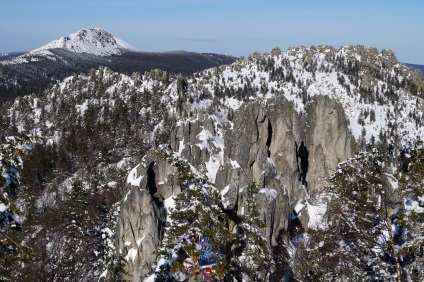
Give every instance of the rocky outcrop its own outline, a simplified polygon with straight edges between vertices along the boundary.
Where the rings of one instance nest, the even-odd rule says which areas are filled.
[[[218,124],[204,112],[197,112],[197,118],[178,123],[171,135],[171,151],[176,152],[188,161],[192,166],[200,171],[205,169],[205,163],[213,161],[213,155],[221,157],[221,164],[213,180],[216,187],[223,191],[222,196],[225,201],[225,208],[241,214],[244,206],[246,187],[254,182],[258,185],[259,192],[256,196],[257,207],[266,225],[263,234],[274,247],[282,243],[281,236],[287,233],[294,207],[299,200],[315,193],[319,193],[326,183],[325,179],[336,167],[339,162],[352,156],[355,150],[355,142],[349,131],[342,107],[337,102],[326,97],[318,96],[308,103],[304,111],[300,113],[295,109],[293,103],[282,97],[269,99],[266,104],[259,102],[246,103],[233,113],[227,114],[232,120],[226,124]],[[127,256],[134,247],[138,256],[130,257],[126,271],[131,274],[128,278],[132,280],[151,271],[156,258],[153,254],[161,240],[161,219],[160,208],[163,200],[180,192],[175,176],[175,169],[160,155],[150,152],[139,166],[134,177],[141,177],[140,182],[132,188],[123,204],[118,231],[118,248]],[[308,189],[303,189],[298,177],[299,160],[297,160],[295,143],[302,143],[308,152],[308,165],[305,177]],[[303,226],[307,226],[308,216],[299,217]],[[223,138],[224,147],[219,148],[217,140]],[[230,228],[234,228],[235,224],[229,223]],[[208,136],[202,141],[203,136]]]
[[[326,96],[320,96],[311,103],[308,104],[307,111],[307,115],[304,120],[302,140],[304,139],[310,153],[309,158],[310,168],[308,174],[309,191],[318,193],[325,183],[325,178],[337,169],[337,165],[342,161],[352,157],[356,150],[355,141],[348,129],[348,123],[342,106],[336,101]]]
[[[124,281],[139,281],[141,277],[150,274],[154,269],[158,254],[156,252],[162,240],[164,223],[162,214],[163,208],[163,199],[167,198],[173,195],[181,192],[179,186],[174,185],[175,182],[173,176],[175,168],[169,165],[165,159],[155,151],[151,150],[149,153],[138,166],[131,171],[127,180],[128,190],[129,190],[122,203],[120,215],[117,226],[116,246],[127,262],[125,269]]]
[[[228,131],[225,137],[225,157],[227,163],[236,162],[241,167],[237,170],[231,169],[226,165],[219,171],[216,183],[218,187],[229,187],[227,194],[230,207],[234,207],[239,200],[239,188],[254,182],[261,188],[271,188],[277,191],[276,206],[264,201],[258,204],[259,209],[263,211],[267,225],[266,236],[270,235],[272,245],[276,245],[280,230],[287,230],[291,212],[299,198],[306,197],[305,192],[309,194],[318,193],[326,183],[326,178],[337,166],[339,162],[352,156],[355,150],[355,142],[348,129],[348,124],[341,105],[328,97],[318,96],[312,101],[308,103],[305,111],[300,114],[294,109],[293,104],[282,97],[268,100],[268,104],[256,103],[246,104],[235,113],[233,129]],[[298,162],[296,158],[295,141],[299,144],[303,141],[308,152],[308,170],[306,176],[307,190],[302,188],[302,184],[298,179]],[[306,226],[308,222],[302,222]]]
[[[138,281],[141,276],[151,273],[154,264],[157,258],[155,252],[159,247],[161,235],[161,220],[160,211],[153,198],[146,189],[141,189],[138,187],[132,187],[123,204],[121,210],[120,219],[117,226],[117,248],[124,257],[127,262],[125,269],[124,281]]]
[[[173,132],[171,132],[171,147],[173,151],[178,152],[190,163],[195,167],[200,167],[209,160],[211,152],[206,148],[196,145],[202,142],[198,138],[199,134],[204,130],[213,133],[215,132],[215,127],[214,123],[211,119],[207,118],[207,114],[201,111],[197,112],[197,118],[192,120],[187,120],[187,121],[178,123]]]

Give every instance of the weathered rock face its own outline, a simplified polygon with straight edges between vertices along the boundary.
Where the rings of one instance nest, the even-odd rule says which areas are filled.
[[[308,114],[305,118],[303,129],[304,134],[300,136],[304,139],[309,151],[309,164],[310,168],[308,174],[309,189],[312,193],[322,188],[324,180],[330,173],[336,170],[338,164],[342,161],[353,156],[355,150],[355,143],[354,138],[348,133],[348,122],[345,117],[344,111],[341,105],[336,101],[326,97],[319,97],[307,106],[307,110]]]
[[[140,189],[137,187],[132,187],[121,209],[121,213],[117,228],[117,247],[123,254],[127,262],[125,272],[129,274],[122,277],[126,281],[138,281],[141,276],[150,273],[157,257],[154,253],[157,249],[160,243],[161,229],[160,212],[152,197],[146,189]]]
[[[260,190],[256,197],[258,209],[266,224],[263,234],[270,242],[272,246],[277,246],[288,228],[291,214],[297,202],[309,194],[318,193],[324,187],[326,178],[336,167],[339,162],[352,156],[355,150],[355,142],[349,131],[342,107],[335,101],[325,97],[317,97],[307,105],[301,115],[294,109],[293,104],[282,97],[271,99],[265,104],[258,102],[246,103],[236,111],[227,115],[233,120],[226,125],[218,124],[207,117],[206,113],[198,111],[197,118],[189,122],[179,122],[171,134],[171,150],[177,152],[199,170],[205,169],[204,164],[212,159],[214,155],[221,154],[222,162],[214,180],[217,188],[225,191],[226,208],[236,210],[241,215],[246,197],[244,188],[254,182]],[[138,187],[132,187],[127,200],[123,205],[118,230],[118,249],[136,248],[137,254],[134,260],[130,260],[126,270],[131,274],[129,279],[135,279],[141,275],[149,273],[156,257],[152,254],[160,243],[161,235],[161,216],[159,210],[162,200],[179,193],[180,189],[177,185],[175,169],[157,154],[149,153],[145,158],[143,164],[138,167],[137,175],[143,177]],[[307,190],[302,188],[302,184],[298,178],[299,161],[297,160],[295,141],[299,145],[302,141],[308,152],[308,164],[306,176]],[[212,145],[204,147],[200,144],[199,135],[206,130],[212,137],[223,138],[225,147],[217,148],[216,141],[206,141]],[[308,217],[301,217],[302,225],[307,226]]]
[[[324,186],[326,177],[335,170],[339,162],[352,156],[355,150],[355,142],[348,130],[348,126],[342,107],[337,102],[326,97],[317,97],[309,103],[301,116],[293,107],[293,104],[283,98],[269,99],[267,105],[256,103],[246,104],[235,113],[233,129],[226,132],[225,139],[225,157],[227,162],[236,161],[240,168],[236,170],[230,169],[228,165],[219,171],[216,183],[221,189],[229,184],[228,198],[230,208],[234,206],[239,201],[238,190],[254,181],[261,188],[275,189],[278,193],[275,205],[266,202],[258,203],[258,207],[264,214],[267,224],[266,236],[271,239],[272,246],[277,244],[278,235],[282,229],[286,231],[291,212],[294,206],[299,199],[306,196],[302,184],[298,179],[298,168],[301,164],[296,159],[295,141],[298,145],[303,141],[308,152],[308,168],[306,176],[308,194],[318,193]]]
[[[124,256],[127,262],[125,269],[126,275],[122,278],[126,281],[139,281],[142,276],[149,274],[153,271],[157,258],[156,252],[161,242],[163,234],[163,223],[161,211],[162,203],[162,199],[172,196],[181,192],[180,188],[174,185],[174,179],[172,178],[175,168],[169,165],[163,158],[153,151],[150,151],[141,164],[131,171],[128,179],[129,191],[125,198],[121,207],[121,211],[117,226],[116,239],[116,246]]]
[[[206,148],[202,148],[196,145],[196,144],[200,143],[198,136],[203,130],[207,130],[212,133],[216,132],[215,131],[215,127],[213,121],[207,118],[205,113],[198,111],[197,114],[197,118],[196,120],[184,123],[181,123],[175,127],[175,131],[171,133],[171,147],[173,151],[181,153],[182,158],[183,157],[195,167],[199,167],[203,165],[203,163],[208,161],[210,157],[210,153]]]

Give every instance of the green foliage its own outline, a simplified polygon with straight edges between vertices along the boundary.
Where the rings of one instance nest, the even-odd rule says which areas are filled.
[[[126,273],[125,270],[126,261],[124,257],[117,252],[116,252],[114,243],[116,231],[112,231],[119,215],[119,205],[116,204],[108,208],[107,199],[103,198],[100,206],[98,206],[101,212],[99,217],[98,224],[91,232],[95,237],[96,255],[98,259],[96,265],[102,273],[107,268],[107,276],[99,281],[120,281],[122,275]]]
[[[33,253],[31,249],[26,246],[15,241],[12,235],[18,231],[22,230],[22,222],[19,216],[20,212],[15,203],[18,197],[20,175],[18,170],[23,166],[23,154],[32,148],[33,144],[42,140],[37,136],[16,136],[6,138],[6,142],[0,145],[0,172],[3,178],[0,181],[0,205],[1,209],[0,214],[0,279],[6,281],[13,281],[13,277],[19,274],[11,271],[21,264],[27,263],[31,260]]]
[[[64,217],[68,226],[72,226],[80,229],[86,227],[85,220],[85,212],[87,203],[84,198],[85,194],[81,181],[77,181],[72,184],[72,189],[68,199],[64,204]]]
[[[218,192],[213,186],[208,185],[204,179],[196,178],[192,173],[190,167],[187,162],[180,160],[175,161],[174,163],[177,167],[178,175],[178,182],[182,187],[182,192],[176,196],[175,203],[175,209],[172,213],[171,218],[173,223],[169,231],[170,236],[177,237],[185,233],[193,235],[197,234],[201,234],[211,239],[214,246],[218,249],[224,247],[226,242],[231,241],[234,237],[226,227],[224,223],[226,216],[220,204],[220,200]]]
[[[177,167],[178,175],[178,182],[183,191],[175,197],[175,208],[169,216],[172,223],[166,232],[165,245],[162,253],[167,259],[171,259],[172,255],[168,250],[174,250],[182,258],[172,263],[172,267],[161,271],[162,278],[167,276],[167,271],[174,273],[185,272],[184,267],[191,263],[191,271],[193,279],[199,279],[205,272],[197,263],[200,254],[198,249],[193,249],[193,244],[176,244],[176,239],[184,234],[192,238],[203,236],[207,238],[212,249],[219,257],[213,267],[215,279],[241,279],[242,275],[246,275],[257,281],[263,279],[263,273],[258,272],[258,269],[268,272],[273,267],[269,250],[269,244],[261,234],[265,225],[256,207],[255,200],[258,189],[255,183],[245,188],[246,197],[244,215],[230,214],[222,206],[218,190],[204,179],[193,174],[188,163],[181,159],[173,157],[167,153],[162,153]],[[184,257],[190,258],[189,263]],[[230,229],[231,225],[235,229]]]
[[[226,217],[219,205],[219,200],[218,193],[203,183],[194,180],[190,183],[184,182],[184,190],[175,198],[175,209],[171,215],[172,224],[167,232],[169,245],[165,248],[170,248],[178,252],[182,253],[183,258],[179,261],[174,262],[170,270],[175,276],[180,272],[185,273],[184,263],[186,256],[190,258],[190,262],[185,262],[186,264],[190,265],[190,272],[193,279],[200,279],[203,275],[205,270],[199,266],[200,250],[194,248],[194,245],[190,244],[174,245],[174,240],[183,234],[187,234],[193,238],[197,236],[203,236],[209,239],[213,252],[220,254],[217,263],[214,267],[214,273],[212,276],[217,278],[223,276],[226,263],[223,253],[227,248],[234,236],[226,227],[224,221]],[[169,260],[171,254],[167,253],[167,256]],[[186,179],[185,176],[179,179]]]
[[[419,177],[422,157],[416,157],[422,152],[411,152],[409,161],[413,160],[414,165],[408,165],[409,171],[404,171],[402,184],[408,188],[404,190],[404,199],[399,199],[398,193],[392,186],[394,179],[390,174],[391,169],[386,158],[376,151],[369,153],[364,153],[340,165],[338,170],[330,179],[332,185],[327,190],[332,199],[328,204],[325,218],[326,230],[309,231],[308,238],[299,242],[293,265],[294,273],[297,278],[303,280],[324,280],[333,279],[346,280],[391,279],[398,276],[397,271],[398,260],[402,276],[422,280],[423,246],[422,236],[423,232],[423,212],[419,209],[412,208],[417,206],[417,186],[411,183],[423,182],[423,173]],[[407,200],[407,211],[402,211],[400,201]]]
[[[237,241],[242,242],[245,246],[242,253],[243,260],[239,261],[241,271],[256,280],[261,280],[258,269],[270,271],[273,267],[273,264],[270,258],[269,242],[264,238],[262,236],[262,231],[266,226],[257,208],[255,196],[258,194],[259,190],[254,182],[253,183],[246,188],[246,194],[247,196],[243,215],[239,215],[239,222],[238,227],[241,231],[237,235]]]
[[[0,238],[0,281],[15,281],[16,277],[19,273],[11,271],[21,264],[29,263],[32,259],[34,255],[32,249],[28,247],[23,245],[16,242],[4,233]]]
[[[424,148],[421,147],[422,144],[418,144],[416,147],[401,154],[401,160],[403,171],[401,175],[400,184],[405,188],[403,192],[406,198],[406,211],[398,215],[399,223],[403,225],[407,231],[405,235],[405,243],[400,247],[399,252],[408,263],[403,267],[407,270],[405,272],[409,275],[412,281],[420,281],[424,280],[424,239],[422,235],[424,232],[424,213],[423,209],[424,203]],[[419,209],[412,208],[417,205],[418,203]]]
[[[387,275],[393,274],[394,266],[391,262],[393,257],[393,251],[389,245],[389,239],[384,235],[387,231],[386,220],[390,220],[391,211],[396,200],[395,193],[389,185],[386,175],[388,171],[382,155],[376,153],[365,153],[352,160],[342,164],[331,180],[333,185],[332,190],[337,196],[337,200],[333,199],[327,209],[327,220],[331,235],[325,238],[324,243],[331,244],[339,242],[339,246],[335,246],[334,252],[329,254],[330,258],[335,252],[339,260],[334,261],[332,272],[345,276],[350,270],[361,277],[387,277]],[[392,259],[386,260],[387,256]],[[355,263],[345,263],[350,261]]]

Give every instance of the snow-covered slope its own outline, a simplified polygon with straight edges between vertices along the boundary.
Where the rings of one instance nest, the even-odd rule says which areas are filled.
[[[79,53],[87,53],[100,56],[106,56],[116,54],[121,54],[123,50],[127,49],[128,50],[137,51],[134,47],[122,40],[114,37],[107,31],[101,28],[91,28],[87,29],[82,29],[70,35],[62,37],[47,44],[30,52],[30,54],[38,54],[43,53],[51,49],[60,48]]]
[[[312,102],[314,96],[328,96],[341,104],[349,121],[349,129],[358,142],[368,143],[381,142],[385,139],[390,142],[394,135],[394,125],[398,123],[398,133],[403,144],[423,139],[424,134],[423,113],[424,102],[423,98],[424,80],[419,71],[399,63],[392,52],[383,50],[380,54],[376,49],[365,49],[361,46],[348,46],[338,49],[328,46],[321,46],[308,48],[302,47],[262,55],[256,54],[232,64],[206,70],[197,74],[187,80],[189,87],[187,95],[196,101],[187,105],[192,110],[205,110],[210,107],[212,100],[219,100],[221,111],[236,110],[249,101],[259,100],[268,103],[274,98],[283,97],[293,103],[295,109],[300,113],[304,112],[306,105]],[[172,84],[167,88],[162,88],[167,100],[172,96],[175,103],[178,96]],[[59,84],[61,89],[67,88],[67,92],[72,92],[73,85],[68,85],[75,76],[71,76]],[[141,83],[144,87],[149,84],[148,80]],[[142,89],[133,89],[137,93],[143,93]],[[136,84],[131,78],[127,78],[130,83]],[[15,108],[10,110],[18,116]],[[89,79],[82,75],[81,78]]]
[[[227,55],[182,51],[160,52],[145,52],[139,51],[124,41],[113,36],[106,30],[99,28],[91,28],[81,30],[67,36],[62,37],[30,52],[21,53],[0,54],[0,102],[7,100],[12,100],[16,97],[38,92],[43,90],[50,83],[55,83],[74,73],[87,73],[90,69],[104,66],[121,73],[145,72],[154,69],[160,69],[168,72],[186,74],[193,73],[211,67],[234,62],[236,58]]]
[[[379,51],[374,48],[367,49],[362,46],[347,46],[337,49],[330,46],[307,47],[292,48],[284,52],[275,49],[271,54],[255,54],[244,60],[240,60],[232,65],[206,71],[199,76],[204,78],[199,85],[224,100],[223,104],[231,107],[235,110],[247,101],[259,99],[265,101],[280,96],[292,102],[299,113],[303,112],[306,106],[314,96],[328,96],[340,102],[350,123],[349,128],[357,141],[372,142],[393,136],[394,125],[398,124],[398,131],[403,143],[415,140],[422,140],[424,135],[424,127],[422,123],[424,102],[422,98],[423,76],[419,71],[398,62],[392,51],[386,50]],[[193,83],[196,79],[188,83]]]
[[[29,52],[12,59],[0,62],[2,65],[26,64],[32,62],[39,62],[45,59],[52,61],[64,61],[66,64],[66,59],[63,58],[54,53],[53,50],[60,50],[75,53],[83,53],[89,55],[104,57],[104,56],[117,55],[121,55],[125,51],[138,51],[137,49],[126,42],[113,36],[107,31],[101,28],[91,28],[87,29],[82,29],[74,33],[67,36],[64,36],[45,45]]]
[[[261,185],[257,201],[267,225],[265,238],[272,240],[294,220],[293,210],[304,228],[321,229],[327,196],[319,193],[328,175],[337,166],[327,160],[339,161],[332,144],[352,133],[362,150],[367,144],[374,144],[386,150],[399,138],[404,146],[424,138],[424,79],[421,73],[398,62],[391,51],[368,49],[358,46],[348,46],[337,49],[327,46],[293,48],[286,51],[275,49],[269,54],[255,54],[232,64],[212,68],[184,77],[170,74],[160,70],[124,75],[103,67],[86,74],[75,74],[48,88],[42,94],[20,97],[1,112],[0,119],[6,122],[0,134],[31,133],[44,135],[47,151],[28,159],[26,166],[35,168],[47,166],[45,181],[35,204],[41,219],[25,230],[42,228],[43,232],[34,235],[26,233],[32,241],[28,245],[39,246],[49,259],[54,258],[54,268],[59,270],[55,282],[80,276],[93,281],[110,274],[114,256],[120,257],[134,265],[139,258],[145,257],[138,243],[141,237],[133,235],[131,222],[128,235],[114,237],[118,221],[108,219],[109,225],[103,224],[101,215],[85,230],[94,230],[97,235],[63,243],[60,238],[73,238],[61,222],[55,229],[43,225],[51,222],[52,213],[58,213],[54,207],[63,207],[74,183],[80,183],[95,204],[116,194],[110,203],[117,203],[108,214],[117,217],[120,199],[131,199],[133,194],[125,193],[119,195],[125,185],[141,184],[151,176],[142,177],[141,170],[151,167],[156,187],[168,208],[175,190],[166,190],[164,186],[175,187],[174,170],[166,168],[157,160],[146,159],[146,166],[138,164],[149,148],[168,148],[169,152],[153,155],[158,158],[169,155],[178,165],[187,161],[188,172],[184,177],[194,175],[221,190],[220,197],[223,206],[241,215],[246,211],[242,203],[244,186],[253,180]],[[297,179],[299,168],[293,149],[301,137],[309,149],[308,192]],[[67,259],[75,256],[75,250],[83,250],[92,256],[78,256],[78,263],[68,263]],[[34,265],[33,268],[51,278],[51,270]],[[61,265],[91,265],[86,269],[67,269]],[[299,230],[290,234],[293,244],[300,240]],[[111,243],[117,238],[122,241],[122,253]],[[64,245],[67,249],[57,258],[54,250]],[[349,122],[338,123],[333,121],[342,116]],[[338,151],[350,151],[350,147],[337,146]],[[324,101],[326,106],[314,111],[320,101]],[[320,127],[309,122],[316,117]],[[132,213],[137,219],[141,213]],[[45,237],[49,238],[49,244],[45,244]],[[124,239],[134,237],[134,242]],[[122,222],[130,222],[126,216]],[[332,138],[323,138],[333,133]]]

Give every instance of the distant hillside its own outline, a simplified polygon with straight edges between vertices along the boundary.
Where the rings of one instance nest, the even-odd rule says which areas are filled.
[[[164,52],[152,53],[154,52],[138,52],[128,51],[120,55],[104,56],[100,56],[83,53],[74,53],[70,51],[59,49],[53,49],[49,51],[53,55],[53,59],[44,57],[38,55],[31,57],[31,61],[25,63],[11,64],[0,64],[0,101],[12,100],[16,97],[38,92],[43,89],[50,83],[54,83],[74,73],[87,73],[92,68],[97,68],[104,65],[114,71],[129,74],[136,72],[144,73],[153,69],[161,69],[168,72],[186,74],[190,74],[204,69],[234,62],[235,58],[230,56],[215,54],[187,52],[186,51]]]
[[[417,68],[415,69],[419,69],[424,75],[424,65],[410,64],[406,64],[407,66]]]
[[[10,52],[6,53],[0,53],[0,61],[8,60],[8,59],[19,56],[26,53],[27,52]]]
[[[131,75],[134,71],[142,73],[155,69],[159,69],[169,72],[187,75],[204,69],[232,63],[237,59],[226,55],[181,51],[159,52],[140,52],[126,42],[114,37],[103,29],[96,29],[83,29],[71,35],[62,37],[30,52],[20,55],[4,54],[3,58],[9,58],[5,60],[0,59],[0,102],[11,100],[17,97],[39,92],[45,88],[51,83],[55,83],[74,73],[88,73],[90,69],[105,66],[114,71]]]
[[[399,63],[393,52],[360,46],[347,46],[337,49],[330,46],[295,47],[286,51],[276,48],[265,54],[255,53],[232,64],[208,69],[183,77],[158,70],[129,76],[100,67],[85,74],[73,74],[36,95],[29,95],[3,105],[0,115],[0,138],[4,143],[1,158],[3,182],[18,186],[16,198],[23,223],[21,231],[8,230],[14,210],[4,199],[10,189],[0,195],[0,232],[33,251],[34,259],[23,264],[17,253],[7,250],[6,254],[19,262],[5,270],[11,272],[11,281],[44,281],[170,281],[169,273],[178,273],[178,257],[187,256],[187,268],[181,268],[176,281],[198,281],[193,271],[199,271],[200,262],[210,268],[209,275],[219,281],[342,281],[344,277],[364,281],[393,281],[396,274],[395,259],[400,253],[404,259],[398,270],[412,281],[422,281],[424,215],[423,188],[424,150],[412,151],[424,135],[424,77],[419,71]],[[9,159],[20,161],[20,152],[30,147],[18,144],[12,136],[21,134],[41,135],[45,145],[38,145],[26,156],[20,174],[7,167]],[[55,66],[75,65],[95,60],[105,63],[104,57],[54,50],[56,58],[66,58],[66,63]],[[161,62],[182,57],[188,66],[197,54],[177,52],[144,54],[151,62],[159,55]],[[116,57],[127,67],[132,57],[140,58],[140,53],[129,53]],[[399,166],[395,162],[394,144],[402,145]],[[191,246],[188,250],[177,244],[179,238]],[[200,54],[204,63],[210,55]]]

